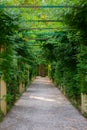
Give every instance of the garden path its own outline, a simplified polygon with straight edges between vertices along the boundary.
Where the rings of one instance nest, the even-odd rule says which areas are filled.
[[[87,119],[84,118],[71,104],[64,96],[52,83],[47,77],[37,77],[27,90],[16,103],[12,110],[9,112],[2,123],[0,123],[0,130],[87,130]]]

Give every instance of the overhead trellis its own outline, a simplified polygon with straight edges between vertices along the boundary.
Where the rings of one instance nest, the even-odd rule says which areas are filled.
[[[81,8],[81,6],[73,6],[59,5],[46,5],[42,6],[41,4],[41,6],[33,5],[6,5],[8,6],[4,5],[0,5],[0,8],[18,8],[16,9],[21,8],[30,8],[31,10],[31,8],[35,9],[33,8],[38,9],[42,8],[45,9],[47,8],[52,9],[56,9],[61,8],[59,9],[63,8],[67,8],[65,9],[70,8]],[[65,22],[63,20],[57,19],[44,19],[46,20],[41,19],[37,20],[31,19],[26,21],[25,19],[24,22],[29,22],[33,23],[38,22],[45,22],[45,23],[49,22],[50,24],[50,22],[54,23],[59,22]],[[58,28],[40,28],[36,27],[38,28],[27,28],[19,29],[19,31],[24,30],[61,30]],[[65,30],[69,30],[71,29],[67,29]]]
[[[54,6],[55,5],[51,6],[50,5],[46,6],[41,6],[29,5],[23,6],[25,5],[18,5],[20,6],[16,5],[9,5],[11,6],[0,5],[0,8],[10,8],[8,9],[12,8],[10,9],[15,8],[19,9],[22,8],[27,8],[25,9],[29,8],[30,10],[31,8],[35,9],[33,8],[38,9],[42,9],[40,8],[47,9],[45,8],[54,9],[52,8],[56,9],[61,8],[59,9],[64,8],[80,8],[80,6],[66,6],[62,5]],[[35,19],[31,17],[31,19],[26,19],[28,20],[22,19],[22,22],[30,22],[31,24],[37,22],[46,22],[44,23],[51,22],[53,23],[60,22],[59,24],[62,23],[64,23],[64,21],[59,19],[54,18],[54,19],[49,18],[43,19],[37,19],[35,16]],[[38,31],[36,30],[53,30],[55,31],[60,30],[64,30],[62,31],[66,30],[70,30],[71,29],[60,28],[56,27],[58,28],[53,27],[55,28],[51,27],[50,29],[50,27],[46,27],[45,29],[45,27],[41,27],[40,29],[40,27],[38,28],[37,24],[35,28],[34,28],[32,25],[30,29],[28,25],[28,28],[24,27],[26,28],[19,28],[19,31],[23,31],[24,30],[25,31],[34,30]],[[45,40],[48,38],[28,38],[30,39],[24,38],[27,40]],[[45,34],[43,35],[48,35],[49,34],[48,32]],[[36,35],[34,31],[33,34],[35,34]],[[53,33],[49,33],[51,34],[53,35]],[[38,33],[37,34],[38,36]]]

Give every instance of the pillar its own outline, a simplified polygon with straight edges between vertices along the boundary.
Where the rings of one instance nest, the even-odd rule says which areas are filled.
[[[19,92],[21,95],[24,91],[24,84],[22,83],[20,83],[19,88]]]
[[[6,97],[7,92],[6,89],[6,84],[4,80],[3,81],[3,77],[1,77],[0,82],[0,109],[4,114],[4,116],[7,112],[7,108]]]
[[[87,94],[85,94],[81,93],[81,107],[82,113],[87,113]]]

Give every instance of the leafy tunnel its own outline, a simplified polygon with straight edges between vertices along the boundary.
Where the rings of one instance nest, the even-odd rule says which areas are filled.
[[[12,106],[19,95],[18,87],[20,83],[23,83],[26,89],[32,78],[38,75],[44,76],[48,75],[54,82],[58,86],[62,89],[74,104],[81,105],[81,93],[87,94],[87,27],[87,2],[82,0],[77,1],[75,0],[68,1],[64,0],[48,0],[50,1],[44,0],[10,0],[4,1],[6,0],[1,0],[0,5],[0,59],[1,57],[0,64],[0,77],[4,76],[3,77],[7,85],[7,94],[6,98],[8,106],[8,110]]]

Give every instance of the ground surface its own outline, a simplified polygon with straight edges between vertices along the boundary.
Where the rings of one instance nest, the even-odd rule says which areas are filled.
[[[7,115],[2,123],[0,123],[0,130],[87,130],[87,119],[86,119],[80,115],[80,114],[71,104],[56,87],[54,87],[50,80],[48,78],[44,78],[38,77],[37,78],[24,94],[22,96],[18,102],[17,102],[13,108]]]

